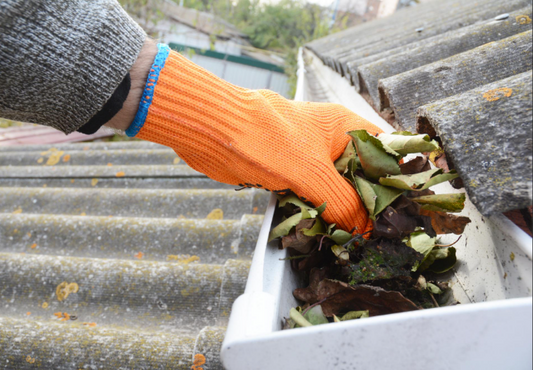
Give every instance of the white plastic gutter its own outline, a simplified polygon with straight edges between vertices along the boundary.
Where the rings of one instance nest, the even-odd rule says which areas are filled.
[[[459,261],[450,278],[450,284],[461,305],[401,313],[350,321],[282,331],[281,326],[284,317],[288,317],[290,308],[298,305],[291,292],[296,288],[305,286],[300,276],[292,270],[288,261],[279,261],[287,256],[287,251],[277,249],[277,242],[266,243],[273,224],[277,200],[273,195],[267,210],[254,255],[245,292],[234,303],[221,353],[222,361],[227,370],[307,369],[333,369],[337,370],[372,369],[416,370],[437,369],[471,370],[532,369],[532,283],[531,238],[503,216],[484,218],[467,198],[463,214],[472,220],[456,247]],[[300,49],[298,56],[298,76],[296,100],[306,99],[306,68],[314,74],[331,102],[342,104],[388,132],[394,130],[366,102],[345,79],[327,67],[312,53]],[[431,188],[438,193],[459,192],[446,183]],[[442,243],[455,241],[455,234],[441,238]]]

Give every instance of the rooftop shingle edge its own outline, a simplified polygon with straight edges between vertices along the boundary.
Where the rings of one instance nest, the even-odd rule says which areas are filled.
[[[432,37],[489,19],[492,19],[503,12],[508,12],[528,5],[528,1],[524,0],[510,0],[503,2],[492,0],[480,6],[467,2],[471,6],[467,8],[448,9],[443,7],[441,11],[426,17],[417,29],[412,23],[408,24],[392,33],[383,35],[378,35],[381,37],[374,42],[369,43],[364,47],[358,45],[344,55],[340,55],[336,58],[335,65],[337,70],[342,74],[348,72],[347,62],[353,63],[362,58],[400,47],[407,49],[411,48],[431,37]],[[424,29],[418,32],[417,30]]]
[[[361,92],[370,94],[371,103],[375,108],[379,106],[378,81],[452,56],[472,49],[487,43],[500,40],[531,29],[531,22],[523,21],[527,17],[531,18],[533,9],[529,6],[510,13],[509,18],[502,21],[496,21],[492,18],[482,22],[432,37],[413,44],[396,48],[348,63],[351,75],[356,76],[354,86],[359,87]]]
[[[447,153],[455,164],[460,175],[463,180],[470,199],[484,216],[515,209],[524,208],[532,204],[532,128],[531,113],[533,108],[532,97],[532,71],[529,71],[420,107],[418,111],[418,128],[420,132],[439,136]]]
[[[445,32],[463,27],[489,18],[493,18],[501,13],[527,6],[531,3],[526,0],[512,0],[504,2],[497,0],[469,1],[461,1],[446,0],[442,1],[432,1],[425,4],[398,12],[388,17],[376,20],[320,39],[321,42],[328,40],[320,49],[314,41],[306,46],[312,50],[329,66],[341,74],[347,70],[340,67],[349,62],[401,46],[407,47],[408,45]]]
[[[392,123],[396,128],[415,132],[416,121],[416,109],[421,106],[507,77],[530,70],[532,66],[531,52],[532,34],[531,30],[497,41],[493,42],[465,52],[379,81],[380,109],[392,108],[396,119]]]

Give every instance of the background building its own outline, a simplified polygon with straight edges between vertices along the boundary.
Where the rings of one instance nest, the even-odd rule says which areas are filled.
[[[241,87],[256,89],[270,89],[284,96],[289,97],[289,85],[283,68],[284,60],[271,52],[257,49],[252,47],[247,36],[231,24],[212,14],[182,7],[166,0],[161,6],[162,14],[161,18],[147,25],[149,32],[174,49],[181,52],[197,64],[226,80]]]

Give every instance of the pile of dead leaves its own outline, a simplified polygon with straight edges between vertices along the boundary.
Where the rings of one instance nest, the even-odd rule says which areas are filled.
[[[452,214],[464,209],[465,193],[435,194],[429,187],[458,178],[454,170],[446,172],[439,168],[430,168],[429,154],[441,151],[438,143],[427,136],[403,132],[373,136],[363,129],[348,133],[352,138],[344,153],[335,164],[338,171],[354,186],[361,198],[373,223],[372,235],[360,235],[335,228],[335,224],[327,225],[320,216],[327,204],[314,208],[293,195],[286,196],[278,201],[282,220],[271,232],[270,240],[280,238],[280,248],[288,250],[292,267],[306,274],[309,287],[296,289],[293,294],[303,305],[292,309],[286,323],[287,328],[300,327],[434,307],[454,303],[453,296],[447,284],[439,281],[439,275],[451,270],[457,261],[455,248],[451,245],[438,245],[438,235],[451,233],[461,235],[470,219]]]

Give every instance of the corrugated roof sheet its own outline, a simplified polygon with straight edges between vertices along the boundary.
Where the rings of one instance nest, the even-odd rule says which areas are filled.
[[[173,2],[166,0],[160,2],[161,10],[164,15],[177,22],[191,27],[209,35],[213,35],[222,39],[242,39],[242,43],[247,43],[248,36],[240,31],[233,25],[227,22],[221,18],[209,13],[200,11],[193,9],[180,6]]]
[[[532,143],[531,95],[524,92],[524,88],[531,85],[532,53],[532,14],[531,1],[521,0],[500,1],[494,0],[435,0],[417,6],[403,9],[390,16],[343,31],[312,42],[306,46],[328,66],[347,78],[381,115],[399,130],[427,132],[441,140],[448,157],[450,166],[454,166],[462,176],[468,194],[481,213],[485,215],[531,206],[532,200]],[[482,96],[496,90],[488,101]],[[466,100],[470,104],[459,104]]]
[[[268,198],[268,193],[252,190],[236,192],[229,186],[217,183],[191,169],[169,149],[145,142],[91,143],[0,148],[0,368],[93,369],[190,369],[195,355],[205,356],[204,369],[220,369],[219,352],[232,303],[243,292],[252,255]]]

